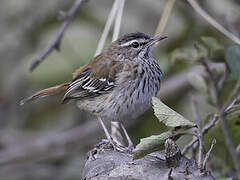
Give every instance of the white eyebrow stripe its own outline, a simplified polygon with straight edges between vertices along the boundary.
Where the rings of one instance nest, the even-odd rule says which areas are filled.
[[[132,40],[120,45],[121,47],[125,47],[129,46],[134,42],[138,42],[141,46],[141,44],[146,43],[146,40],[142,39],[134,40],[136,39]]]
[[[121,47],[125,47],[131,45],[132,43],[133,42],[137,40],[131,40],[133,41],[129,41],[125,43],[120,45]]]

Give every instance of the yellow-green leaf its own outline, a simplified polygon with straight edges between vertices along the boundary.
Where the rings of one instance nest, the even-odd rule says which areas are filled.
[[[165,140],[169,138],[172,134],[170,131],[168,131],[158,135],[153,135],[149,137],[141,139],[140,142],[133,151],[133,155],[134,159],[138,159],[145,156],[146,155],[156,151],[159,151],[164,149],[164,146]]]
[[[159,98],[153,97],[152,100],[154,112],[156,116],[159,120],[161,122],[165,124],[166,126],[171,127],[193,127],[197,125],[188,120],[181,115],[170,108],[158,99]]]

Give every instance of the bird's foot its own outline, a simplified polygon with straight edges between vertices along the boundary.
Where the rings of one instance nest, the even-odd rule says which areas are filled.
[[[116,142],[111,138],[109,139],[104,139],[99,143],[94,147],[96,147],[103,150],[104,149],[113,149],[115,151],[123,152],[127,153],[131,153],[134,148],[135,147],[131,146],[126,147]]]

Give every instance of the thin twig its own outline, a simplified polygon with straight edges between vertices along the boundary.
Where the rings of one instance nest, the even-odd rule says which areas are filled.
[[[183,155],[187,153],[187,152],[198,140],[198,138],[194,137],[193,137],[192,141],[186,145],[182,151],[182,153]]]
[[[113,4],[112,8],[110,12],[106,23],[102,34],[97,47],[95,54],[95,56],[101,53],[103,49],[104,45],[105,42],[109,33],[111,26],[113,23],[115,17],[118,10],[118,0],[115,0]]]
[[[219,115],[215,114],[214,114],[209,121],[202,129],[202,134],[203,138],[204,136],[208,131],[210,129],[213,127],[214,127],[214,126],[217,121],[219,117]],[[193,137],[192,141],[186,145],[182,151],[182,154],[186,154],[186,153],[198,140],[198,138],[194,137]]]
[[[211,144],[210,148],[205,157],[203,163],[202,170],[205,170],[206,169],[206,165],[208,160],[210,156],[210,154],[213,148],[216,143],[216,139],[213,139],[212,143]]]
[[[187,0],[188,2],[196,12],[200,15],[210,24],[223,34],[234,42],[238,44],[240,44],[240,39],[232,33],[230,32],[226,29],[214,19],[203,10],[196,1],[197,0]]]
[[[237,97],[234,99],[233,100],[227,107],[225,107],[223,111],[224,115],[233,108],[233,106],[237,104],[237,101],[239,104],[240,97]]]
[[[233,160],[234,166],[236,169],[237,173],[240,179],[240,161],[238,160],[238,156],[235,148],[233,142],[229,129],[229,126],[227,122],[226,117],[223,110],[223,106],[220,100],[221,93],[220,95],[221,90],[219,88],[215,72],[210,68],[206,60],[203,60],[202,63],[204,66],[210,77],[210,79],[212,82],[215,93],[216,99],[216,105],[218,109],[219,117],[221,123],[221,127],[224,135],[225,141],[226,144],[231,156]]]
[[[214,127],[214,126],[217,121],[219,117],[219,115],[218,114],[214,114],[209,121],[202,129],[202,134],[205,135],[208,131],[210,129],[213,127]]]
[[[119,6],[118,13],[117,13],[114,27],[113,32],[112,41],[118,40],[117,39],[119,35],[121,23],[122,16],[125,2],[125,0],[116,0],[119,1],[118,6]]]
[[[202,162],[203,156],[203,137],[201,132],[199,132],[198,137],[199,146],[198,159],[198,166],[200,170],[202,168],[202,164],[203,160]]]
[[[230,105],[231,107],[231,104],[235,101],[236,97],[239,93],[240,89],[240,81],[239,79],[235,86],[230,95],[229,96],[229,97],[226,103],[223,107],[223,111],[227,111],[229,108]]]
[[[172,10],[176,0],[168,0],[163,12],[161,17],[159,23],[155,32],[155,35],[161,35],[163,33],[166,26],[167,22]]]
[[[198,127],[197,130],[198,131],[197,135],[199,144],[198,149],[199,149],[198,154],[198,165],[199,169],[202,169],[202,165],[203,151],[203,137],[201,129],[201,119],[198,111],[197,104],[197,103],[193,95],[190,95],[191,106],[192,108],[194,122],[196,123]]]
[[[64,16],[62,24],[56,33],[55,36],[52,41],[51,40],[47,47],[42,50],[38,55],[30,66],[30,71],[33,71],[48,55],[54,50],[55,50],[59,51],[60,49],[61,41],[65,32],[74,16],[79,8],[86,0],[75,0],[74,4],[73,5],[70,9],[70,10],[65,13],[64,12]]]

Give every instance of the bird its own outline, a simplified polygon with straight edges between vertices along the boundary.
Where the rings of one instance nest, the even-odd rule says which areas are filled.
[[[119,122],[121,127],[128,142],[128,147],[123,147],[129,150],[133,150],[134,146],[124,126],[124,122],[138,117],[151,107],[151,100],[154,95],[155,97],[160,89],[160,87],[162,76],[162,72],[157,62],[152,56],[153,45],[162,40],[167,38],[167,36],[158,35],[153,37],[141,32],[135,32],[126,34],[120,37],[101,53],[95,57],[87,64],[82,66],[73,73],[73,79],[68,82],[39,91],[27,98],[22,100],[19,105],[22,105],[33,100],[62,92],[64,92],[62,103],[64,104],[70,101],[75,101],[78,107],[78,108],[96,116],[102,126],[108,141],[116,148],[121,150],[124,148],[114,141],[104,123],[103,120]]]

